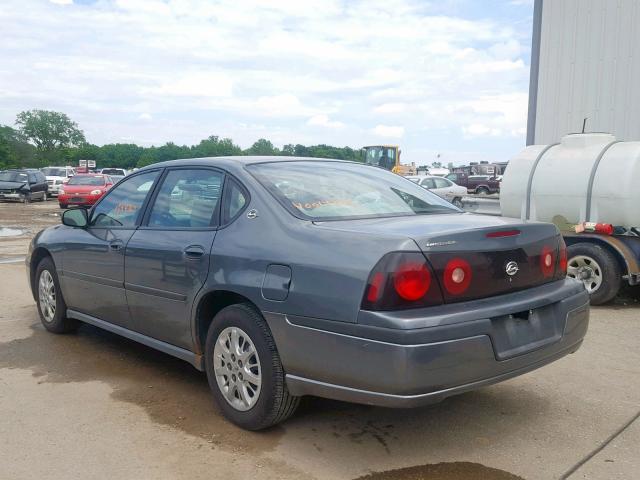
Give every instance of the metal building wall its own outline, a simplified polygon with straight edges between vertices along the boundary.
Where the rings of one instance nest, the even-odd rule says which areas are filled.
[[[588,117],[586,131],[612,132],[620,140],[640,140],[640,0],[537,0],[535,5],[529,113],[527,143],[543,144],[556,143],[565,134],[581,131],[584,117]],[[536,27],[541,34],[536,40]]]

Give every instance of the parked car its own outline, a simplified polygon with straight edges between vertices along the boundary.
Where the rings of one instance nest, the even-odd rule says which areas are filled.
[[[206,373],[212,393],[223,414],[242,427],[254,430],[268,427],[292,415],[302,395],[312,395],[388,407],[410,407],[436,402],[446,397],[514,377],[554,361],[579,349],[588,327],[589,299],[582,282],[566,278],[566,249],[554,224],[524,223],[513,219],[467,214],[423,188],[380,168],[349,162],[281,157],[226,157],[168,161],[142,168],[111,189],[92,209],[69,209],[62,215],[62,224],[39,232],[31,242],[26,262],[31,287],[44,328],[55,333],[71,332],[83,321],[184,359]]]
[[[468,193],[473,193],[483,195],[494,193],[499,193],[500,189],[500,183],[495,177],[488,175],[468,175],[465,173],[451,173],[444,177],[459,185],[463,186],[467,188]]]
[[[108,175],[96,174],[79,174],[72,177],[63,187],[59,189],[58,200],[60,208],[65,209],[70,206],[92,206],[99,200],[114,183],[112,179]]]
[[[125,169],[119,168],[102,168],[99,173],[106,175],[122,177],[125,177],[128,173]]]
[[[48,191],[48,187],[45,176],[39,171],[34,169],[11,169],[0,172],[0,200],[16,200],[27,203],[37,199],[43,201],[47,201]]]
[[[59,190],[66,181],[76,173],[73,167],[68,166],[64,167],[57,167],[53,166],[51,167],[46,167],[41,169],[41,172],[45,175],[48,186],[48,194],[51,196],[58,196]]]
[[[463,208],[462,199],[467,193],[467,189],[452,182],[452,181],[442,177],[433,175],[423,175],[421,176],[410,176],[404,177],[410,180],[429,190],[453,204],[459,208]]]

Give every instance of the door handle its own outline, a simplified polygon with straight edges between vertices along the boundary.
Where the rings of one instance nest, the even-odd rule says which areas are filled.
[[[183,250],[184,255],[189,258],[196,259],[202,258],[205,252],[204,247],[197,245],[192,245],[187,247]]]
[[[121,249],[123,245],[123,242],[120,240],[114,240],[110,242],[109,245],[110,250],[117,251]]]

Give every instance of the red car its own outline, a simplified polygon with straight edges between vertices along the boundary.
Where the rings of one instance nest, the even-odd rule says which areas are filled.
[[[58,198],[60,208],[64,209],[71,205],[86,206],[92,206],[102,197],[113,184],[113,180],[108,175],[94,174],[81,174],[74,176],[60,188]]]

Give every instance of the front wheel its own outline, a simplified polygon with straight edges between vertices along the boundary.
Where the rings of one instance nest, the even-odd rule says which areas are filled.
[[[479,195],[488,195],[490,192],[488,188],[486,187],[479,187],[476,189],[476,193]]]
[[[62,295],[60,288],[55,265],[50,257],[45,257],[38,265],[36,270],[35,281],[37,305],[40,318],[43,325],[48,331],[55,333],[67,333],[73,331],[77,328],[78,321],[66,317],[66,304]]]
[[[267,428],[285,420],[293,414],[299,403],[299,397],[292,396],[287,389],[282,364],[269,328],[261,314],[248,304],[237,304],[224,308],[214,317],[208,332],[205,348],[205,367],[209,385],[217,404],[227,418],[240,427],[250,430],[259,430]]]
[[[592,305],[600,305],[608,302],[616,296],[621,286],[622,273],[619,263],[611,252],[602,246],[589,243],[583,242],[568,246],[567,276],[582,281],[590,295]]]
[[[452,204],[458,208],[463,209],[463,203],[461,198],[459,197],[457,197],[452,200]]]

